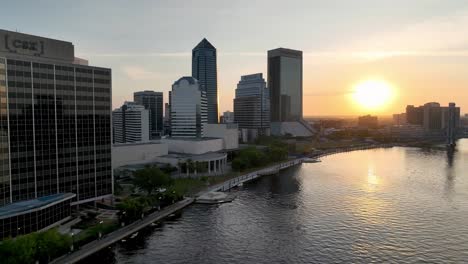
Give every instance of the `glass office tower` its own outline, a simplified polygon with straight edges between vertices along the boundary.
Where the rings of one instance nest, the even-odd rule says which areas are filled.
[[[160,138],[162,136],[163,132],[163,92],[158,92],[152,91],[146,90],[148,91],[140,91],[134,93],[134,102],[145,107],[145,109],[149,110],[149,122],[150,138],[151,140]]]
[[[302,119],[303,115],[302,105],[303,89],[303,84],[302,79],[303,75],[302,70],[302,51],[281,48],[268,51],[268,87],[270,90],[270,101],[271,105],[270,109],[271,117],[271,122],[276,122],[297,121]]]
[[[218,100],[217,77],[217,58],[216,49],[210,42],[204,39],[192,50],[192,77],[198,80],[199,83],[202,90],[206,92],[208,107],[208,123],[218,123]]]
[[[0,238],[36,231],[65,220],[70,216],[70,205],[97,200],[112,195],[113,187],[111,164],[111,69],[91,67],[83,60],[74,58],[74,47],[72,43],[8,31],[0,30],[0,234]]]

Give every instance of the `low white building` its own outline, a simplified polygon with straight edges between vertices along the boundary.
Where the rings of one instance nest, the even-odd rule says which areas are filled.
[[[237,124],[232,123],[230,124],[205,124],[204,126],[203,133],[204,137],[211,138],[219,138],[223,139],[223,150],[228,150],[237,149],[239,146],[239,132]]]
[[[195,155],[206,154],[204,153],[223,151],[224,149],[224,142],[222,138],[194,138],[190,139],[172,138],[161,139],[161,142],[168,145],[169,152],[172,153],[193,154]]]
[[[136,143],[114,144],[112,148],[112,168],[115,169],[127,165],[146,164],[158,162],[157,158],[168,154],[168,145],[166,144],[155,141],[143,143]]]

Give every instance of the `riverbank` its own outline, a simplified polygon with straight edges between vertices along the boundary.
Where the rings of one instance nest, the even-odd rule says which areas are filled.
[[[124,238],[129,236],[154,222],[159,221],[180,210],[188,206],[194,202],[194,198],[185,198],[185,199],[176,203],[166,207],[160,211],[155,212],[145,217],[141,220],[139,220],[117,230],[104,236],[100,240],[96,240],[67,255],[50,262],[54,264],[68,264],[75,263],[107,247],[119,241]]]
[[[345,147],[332,149],[318,152],[305,156],[282,162],[262,168],[231,178],[226,179],[220,183],[215,184],[207,187],[203,190],[196,193],[193,198],[188,198],[169,206],[158,212],[153,213],[138,221],[117,230],[105,236],[101,240],[96,240],[84,246],[78,250],[68,255],[61,257],[51,263],[74,263],[104,248],[113,244],[147,226],[156,221],[161,220],[170,215],[188,206],[194,202],[197,197],[210,192],[217,191],[227,191],[246,182],[251,181],[265,175],[275,174],[284,169],[301,164],[307,158],[318,158],[338,153],[377,148],[387,148],[397,146],[406,146],[406,144],[377,144]]]

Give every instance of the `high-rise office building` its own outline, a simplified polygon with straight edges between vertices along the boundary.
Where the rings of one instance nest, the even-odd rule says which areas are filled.
[[[242,76],[238,84],[235,92],[234,107],[234,119],[241,131],[243,141],[251,141],[260,135],[265,135],[269,133],[270,121],[270,104],[269,93],[264,79],[262,73],[248,75]]]
[[[116,109],[112,112],[113,134],[113,143],[122,143],[145,142],[150,140],[150,111],[143,106],[138,104],[134,102],[125,102],[120,108]]]
[[[406,120],[408,124],[417,125],[421,125],[422,127],[424,120],[424,110],[422,106],[416,107],[413,105],[408,105],[406,108]]]
[[[198,80],[200,86],[202,90],[206,92],[208,112],[208,123],[218,123],[218,99],[217,76],[217,56],[216,49],[209,41],[204,38],[192,51],[192,77]]]
[[[145,91],[134,92],[134,102],[145,107],[149,112],[149,118],[150,122],[149,127],[149,134],[151,140],[155,139],[160,138],[163,132],[164,125],[163,122],[163,93],[161,92],[150,91]]]
[[[435,102],[432,102],[424,104],[423,109],[423,125],[424,129],[429,130],[438,130],[442,129],[443,125],[442,124],[442,108],[441,108],[439,103]]]
[[[182,77],[172,85],[171,102],[171,137],[188,138],[200,138],[203,134],[203,127],[207,122],[207,100],[205,91],[202,90],[197,80],[192,77]]]
[[[2,154],[0,160],[0,239],[45,229],[69,218],[71,213],[71,205],[97,200],[112,195],[113,187],[111,164],[111,69],[87,66],[85,60],[79,60],[74,57],[74,47],[72,43],[14,32],[0,30],[0,147]]]
[[[168,101],[169,102],[165,103],[165,107],[164,124],[164,135],[171,135],[171,104],[170,106],[172,96],[172,92],[170,90],[168,93]]]
[[[271,106],[270,110],[271,114],[271,122],[277,122],[298,121],[303,118],[303,64],[302,51],[281,48],[268,51],[268,87],[270,91],[270,100]]]

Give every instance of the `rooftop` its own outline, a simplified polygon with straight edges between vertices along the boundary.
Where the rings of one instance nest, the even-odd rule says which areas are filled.
[[[199,49],[216,49],[205,37],[194,49],[194,50]]]
[[[72,198],[76,196],[76,194],[70,193],[61,193],[59,194],[55,194],[38,198],[33,200],[29,200],[17,202],[0,207],[0,219],[2,219],[14,216],[31,212],[48,207],[56,203],[65,201]]]
[[[220,159],[227,155],[225,154],[227,153],[213,152],[207,152],[209,153],[199,154],[195,154],[175,153],[170,153],[167,155],[161,157],[166,158],[183,159],[185,160],[190,159],[194,161],[205,161],[209,160]]]
[[[190,84],[193,85],[197,83],[198,81],[194,78],[190,76],[186,76],[182,77],[175,82],[174,83],[173,85],[179,85],[181,81],[186,81]]]

